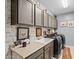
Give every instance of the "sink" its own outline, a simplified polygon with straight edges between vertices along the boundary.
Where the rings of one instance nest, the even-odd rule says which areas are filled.
[[[48,38],[43,38],[39,40],[35,40],[35,42],[46,43],[52,40]]]

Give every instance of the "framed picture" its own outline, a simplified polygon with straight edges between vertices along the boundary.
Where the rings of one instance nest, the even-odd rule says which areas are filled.
[[[17,27],[17,40],[22,40],[30,38],[29,37],[29,28],[23,27]]]
[[[74,28],[74,21],[68,21],[68,27],[72,28],[73,26]]]
[[[42,28],[36,28],[36,37],[42,36]]]
[[[61,23],[60,21],[60,26],[63,27],[67,27],[68,26],[68,22],[66,21],[62,21]]]

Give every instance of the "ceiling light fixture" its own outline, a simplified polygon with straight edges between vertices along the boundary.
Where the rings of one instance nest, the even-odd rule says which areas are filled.
[[[68,8],[68,0],[62,0],[62,3],[64,8]]]

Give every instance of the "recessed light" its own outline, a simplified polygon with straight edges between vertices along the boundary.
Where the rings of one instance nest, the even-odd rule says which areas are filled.
[[[68,0],[62,0],[62,3],[64,8],[68,8]]]

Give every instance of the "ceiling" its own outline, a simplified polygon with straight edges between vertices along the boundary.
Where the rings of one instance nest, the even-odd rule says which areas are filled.
[[[63,7],[63,3],[61,3],[65,0],[37,0],[42,4],[55,15],[58,15],[71,12],[74,12],[74,0],[66,0],[67,2],[68,7],[66,8]]]

